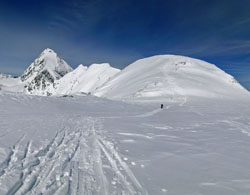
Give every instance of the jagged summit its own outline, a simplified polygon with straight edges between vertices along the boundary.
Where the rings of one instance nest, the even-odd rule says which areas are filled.
[[[119,72],[120,72],[120,70],[112,67],[107,63],[103,63],[101,64],[94,64],[90,65],[83,77],[81,79],[80,84],[74,89],[77,91],[88,93],[93,93],[97,88],[101,86]]]
[[[111,67],[109,63],[101,63],[99,64],[95,63],[89,66],[91,67],[88,68],[105,68],[103,69],[110,68]]]
[[[74,70],[63,77],[57,82],[57,88],[55,93],[58,94],[62,94],[83,93],[91,93],[101,86],[121,70],[112,67],[107,63],[103,63],[101,64],[93,64],[88,67],[81,65],[80,65]]]
[[[54,84],[56,79],[57,80],[62,77],[73,70],[70,66],[51,49],[47,48],[40,55],[28,68],[21,77],[21,80],[26,83],[25,87],[28,93],[32,94],[41,95],[46,95],[44,94],[45,92],[47,87]]]
[[[28,68],[21,77],[22,81],[24,81],[30,78],[32,78],[38,73],[44,70],[45,69],[49,72],[54,79],[58,79],[63,76],[67,73],[73,70],[72,69],[62,58],[61,58],[51,49],[47,48],[40,54],[39,58],[36,59]]]
[[[87,69],[89,67],[82,65],[84,64],[80,64],[76,69],[76,70],[81,69]]]
[[[49,48],[48,48],[44,49],[44,51],[40,54],[43,55],[49,53],[55,53],[56,55],[55,51]]]

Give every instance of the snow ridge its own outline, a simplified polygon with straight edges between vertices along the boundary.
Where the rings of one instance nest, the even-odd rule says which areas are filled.
[[[229,97],[233,98],[241,96],[247,96],[249,99],[249,94],[232,76],[227,74],[216,66],[203,61],[182,56],[166,55],[160,55],[139,60],[128,66],[104,85],[95,91],[94,95],[114,99],[163,99],[167,98],[171,99],[175,99],[179,97],[190,97],[221,98]]]
[[[106,82],[121,70],[111,67],[108,63],[104,63],[102,64],[93,64],[89,67],[83,66],[84,65],[79,65],[75,70],[69,73],[63,77],[59,80],[58,80],[55,94],[64,94],[85,93],[91,93]]]

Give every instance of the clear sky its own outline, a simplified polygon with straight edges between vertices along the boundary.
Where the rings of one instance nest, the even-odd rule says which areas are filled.
[[[250,87],[250,0],[245,0],[119,0],[0,0],[0,72],[10,73],[19,76],[46,47],[54,50],[74,68],[81,63],[87,65],[94,63],[109,62],[113,67],[123,68],[137,59],[160,54],[170,54],[183,55],[201,59],[215,64],[222,69],[232,75],[246,87]]]

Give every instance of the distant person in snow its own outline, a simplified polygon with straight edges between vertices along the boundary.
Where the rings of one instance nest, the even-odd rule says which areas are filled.
[[[163,104],[161,104],[161,109],[163,109]]]

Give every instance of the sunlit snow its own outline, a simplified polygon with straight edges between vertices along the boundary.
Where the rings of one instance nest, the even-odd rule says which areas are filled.
[[[0,194],[16,195],[27,194],[45,194],[132,195],[249,195],[250,189],[250,93],[239,84],[234,78],[215,66],[203,61],[181,56],[166,55],[147,58],[136,61],[121,71],[112,67],[108,64],[94,64],[89,67],[81,65],[74,70],[52,50],[46,49],[34,63],[18,78],[0,74]]]

